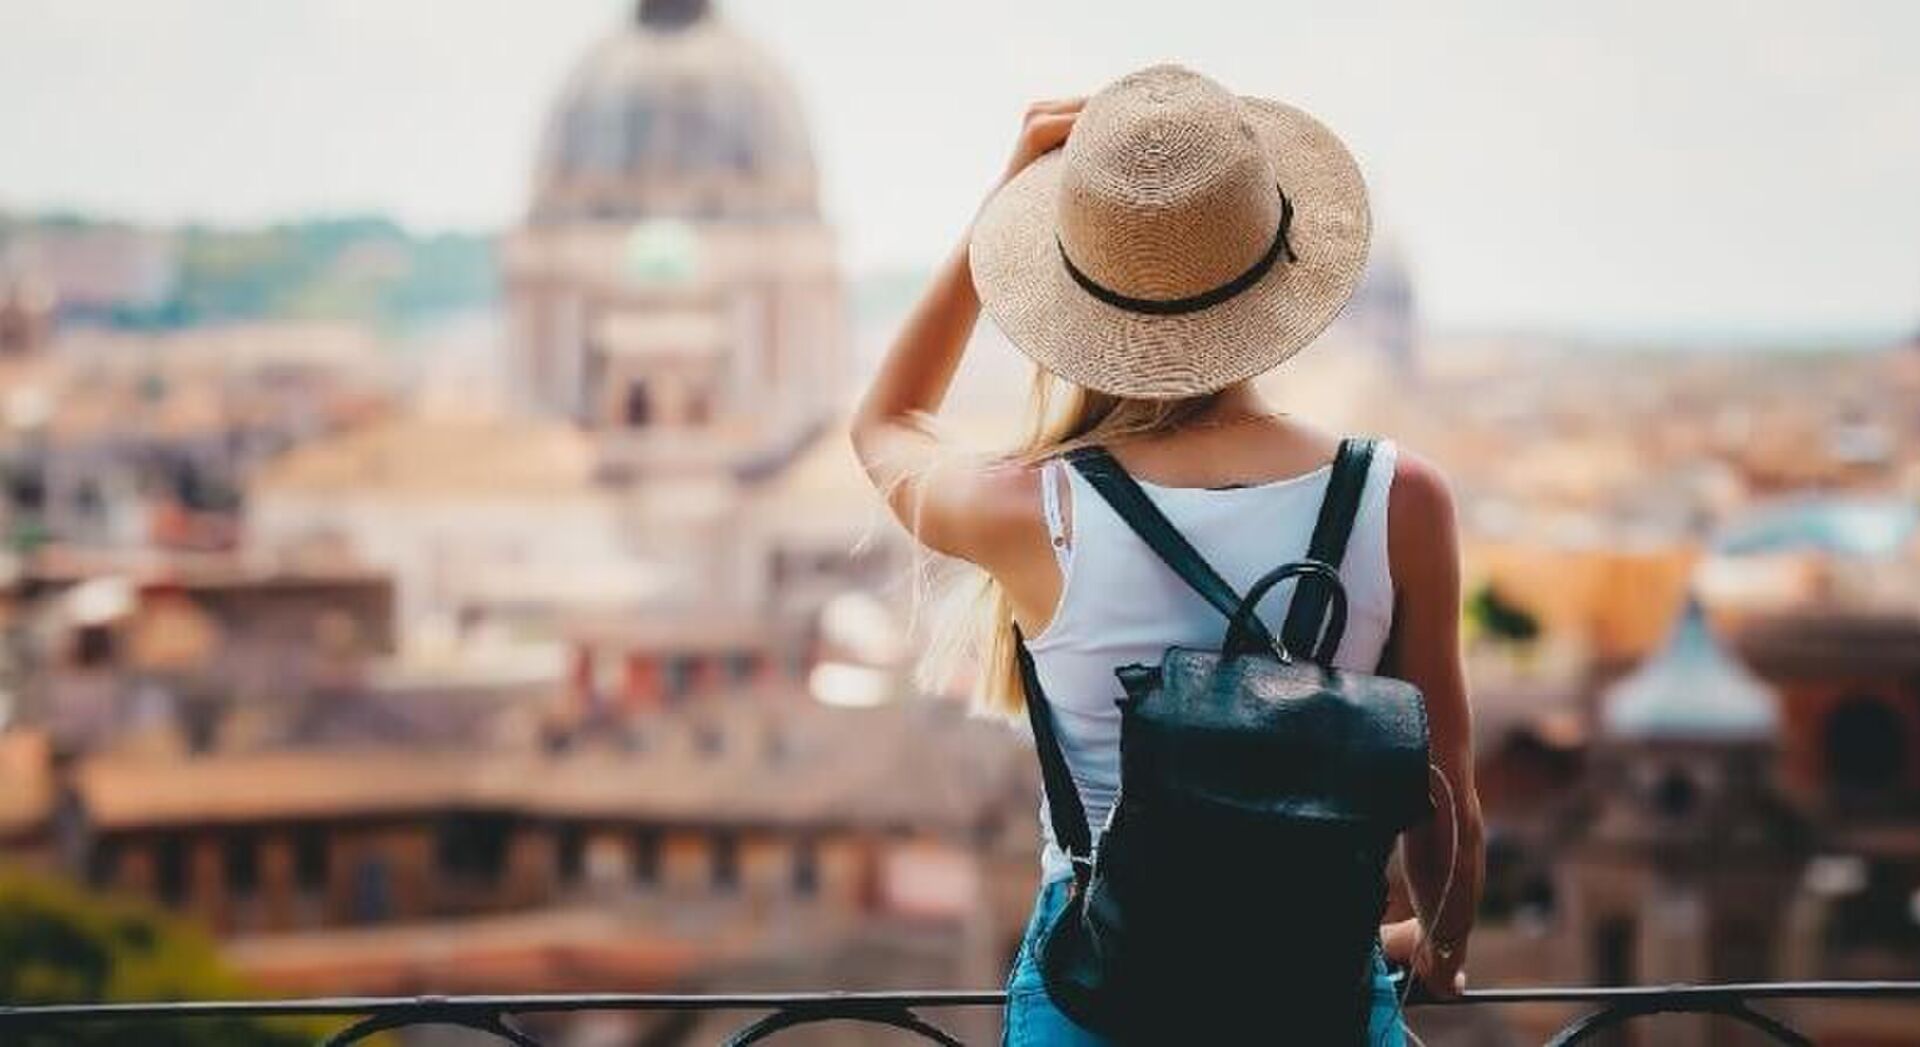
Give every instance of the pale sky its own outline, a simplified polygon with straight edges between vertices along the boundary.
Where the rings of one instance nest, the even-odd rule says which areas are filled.
[[[1515,328],[1652,335],[1886,333],[1920,328],[1920,3],[1903,0],[1608,0],[1602,3],[1433,0],[966,0],[718,0],[722,11],[756,35],[792,72],[815,131],[827,205],[853,271],[929,263],[949,249],[1005,155],[1025,100],[1087,91],[1128,70],[1163,58],[1187,62],[1241,91],[1291,100],[1327,120],[1362,158],[1384,234],[1411,262],[1426,318],[1440,329]],[[0,0],[0,208],[72,207],[150,220],[240,223],[348,210],[383,210],[416,227],[500,228],[519,216],[540,119],[566,70],[595,37],[630,16],[625,0]]]

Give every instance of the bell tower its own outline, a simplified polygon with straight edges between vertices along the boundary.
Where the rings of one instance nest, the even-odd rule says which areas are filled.
[[[1810,838],[1803,820],[1776,792],[1773,781],[1777,715],[1774,695],[1721,648],[1698,601],[1689,601],[1661,651],[1602,696],[1585,830],[1561,865],[1566,969],[1584,983],[1603,985],[1761,981],[1774,978],[1784,948],[1782,916],[1798,888]],[[1615,1030],[1611,1042],[1703,1047],[1731,1041],[1710,1018],[1663,1015]]]

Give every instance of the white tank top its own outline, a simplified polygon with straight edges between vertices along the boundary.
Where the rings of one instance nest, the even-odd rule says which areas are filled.
[[[1227,626],[1224,617],[1174,574],[1131,530],[1075,470],[1056,458],[1042,466],[1042,485],[1048,525],[1063,575],[1061,595],[1047,629],[1027,641],[1061,745],[1097,839],[1109,816],[1119,785],[1120,687],[1113,670],[1132,663],[1157,664],[1168,646],[1218,648]],[[1304,557],[1331,472],[1331,465],[1297,477],[1254,486],[1220,489],[1168,487],[1139,481],[1151,500],[1236,591],[1244,592],[1270,568]],[[1349,622],[1334,661],[1339,668],[1369,672],[1376,669],[1390,631],[1394,599],[1387,544],[1387,510],[1396,457],[1391,441],[1379,442],[1340,572],[1349,599]],[[1043,875],[1049,880],[1069,875],[1070,865],[1052,835],[1042,796],[1040,821],[1044,836]],[[1277,635],[1284,620],[1294,586],[1292,581],[1277,584],[1260,606],[1260,616]],[[1062,489],[1071,507],[1071,531],[1063,524]]]

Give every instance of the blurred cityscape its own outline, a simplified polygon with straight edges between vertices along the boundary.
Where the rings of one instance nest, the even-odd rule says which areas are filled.
[[[494,237],[421,236],[371,217],[250,229],[152,228],[92,215],[0,214],[0,869],[51,875],[107,895],[143,898],[205,927],[252,990],[289,995],[993,987],[1003,979],[1037,876],[1037,779],[1020,735],[912,682],[911,553],[852,461],[843,425],[859,380],[919,289],[915,274],[846,275],[818,203],[813,141],[779,60],[699,1],[645,0],[558,85],[523,223]],[[1359,298],[1321,344],[1267,380],[1275,397],[1334,428],[1388,433],[1441,464],[1460,492],[1469,589],[1467,644],[1489,841],[1489,886],[1470,971],[1475,985],[1912,978],[1920,973],[1920,333],[1911,344],[1706,349],[1431,334],[1389,228]],[[956,428],[988,444],[1017,435],[1026,365],[984,328],[954,393]],[[1537,1043],[1570,1012],[1541,1006],[1420,1013],[1416,1026],[1433,1045]],[[1779,1007],[1822,1045],[1920,1043],[1912,1004]],[[544,1032],[566,1044],[713,1043],[727,1016],[557,1018]],[[1646,1044],[1746,1043],[1700,1017],[1651,1025]],[[993,1015],[956,1022],[969,1041],[993,1039]],[[826,1043],[894,1042],[839,1030]]]

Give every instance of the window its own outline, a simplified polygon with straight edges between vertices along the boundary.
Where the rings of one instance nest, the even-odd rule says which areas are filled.
[[[119,876],[119,846],[117,841],[109,839],[99,839],[95,843],[88,857],[88,880],[93,887],[102,889],[114,886]]]
[[[457,814],[442,819],[435,829],[436,865],[443,876],[472,884],[489,885],[496,883],[504,869],[510,826],[508,819],[497,814]]]
[[[664,660],[662,671],[662,690],[667,699],[677,699],[685,697],[690,691],[696,666],[694,659],[684,656],[674,656]]]
[[[742,684],[751,682],[760,669],[761,660],[758,654],[750,651],[734,652],[727,658],[726,667],[728,677],[731,683]]]
[[[155,858],[157,886],[161,901],[170,906],[180,906],[185,899],[187,883],[187,857],[185,841],[175,834],[161,837],[157,845]]]
[[[386,860],[379,856],[370,856],[361,860],[354,869],[352,914],[354,922],[364,924],[382,923],[392,918],[393,910],[389,870]]]
[[[103,667],[112,663],[115,656],[115,641],[111,628],[104,625],[86,625],[75,633],[74,648],[75,663],[83,667]]]
[[[712,850],[712,884],[717,890],[730,891],[738,887],[740,878],[739,857],[739,841],[732,833],[719,833],[714,836]]]
[[[796,843],[793,855],[792,886],[795,893],[805,897],[811,897],[817,893],[819,885],[818,847],[815,841],[809,837],[803,837]]]
[[[251,895],[258,889],[257,838],[253,832],[241,830],[231,833],[223,843],[223,860],[225,888],[229,893],[239,895]]]
[[[563,825],[557,833],[557,862],[559,879],[564,884],[577,884],[582,878],[584,869],[585,833],[579,825]]]
[[[37,466],[17,465],[9,470],[5,477],[7,496],[14,508],[26,513],[34,513],[44,508],[47,498],[45,478]]]
[[[642,428],[651,423],[653,411],[650,394],[644,381],[633,381],[627,388],[624,406],[623,423],[630,428]]]
[[[295,879],[297,888],[304,892],[320,892],[325,890],[329,877],[329,846],[325,828],[318,826],[303,826],[296,832],[294,844]]]
[[[661,862],[661,844],[660,833],[653,829],[640,829],[635,832],[631,841],[631,857],[633,878],[636,882],[649,885],[658,882]]]
[[[1903,740],[1907,733],[1900,717],[1883,702],[1867,696],[1852,696],[1841,701],[1826,721],[1824,734],[1825,752],[1829,778],[1834,785],[1844,789],[1865,791],[1886,789],[1897,784],[1904,774],[1907,756]]]
[[[1671,819],[1684,818],[1696,809],[1700,792],[1692,778],[1679,768],[1669,768],[1663,773],[1654,787],[1652,797],[1655,809],[1662,815]]]

